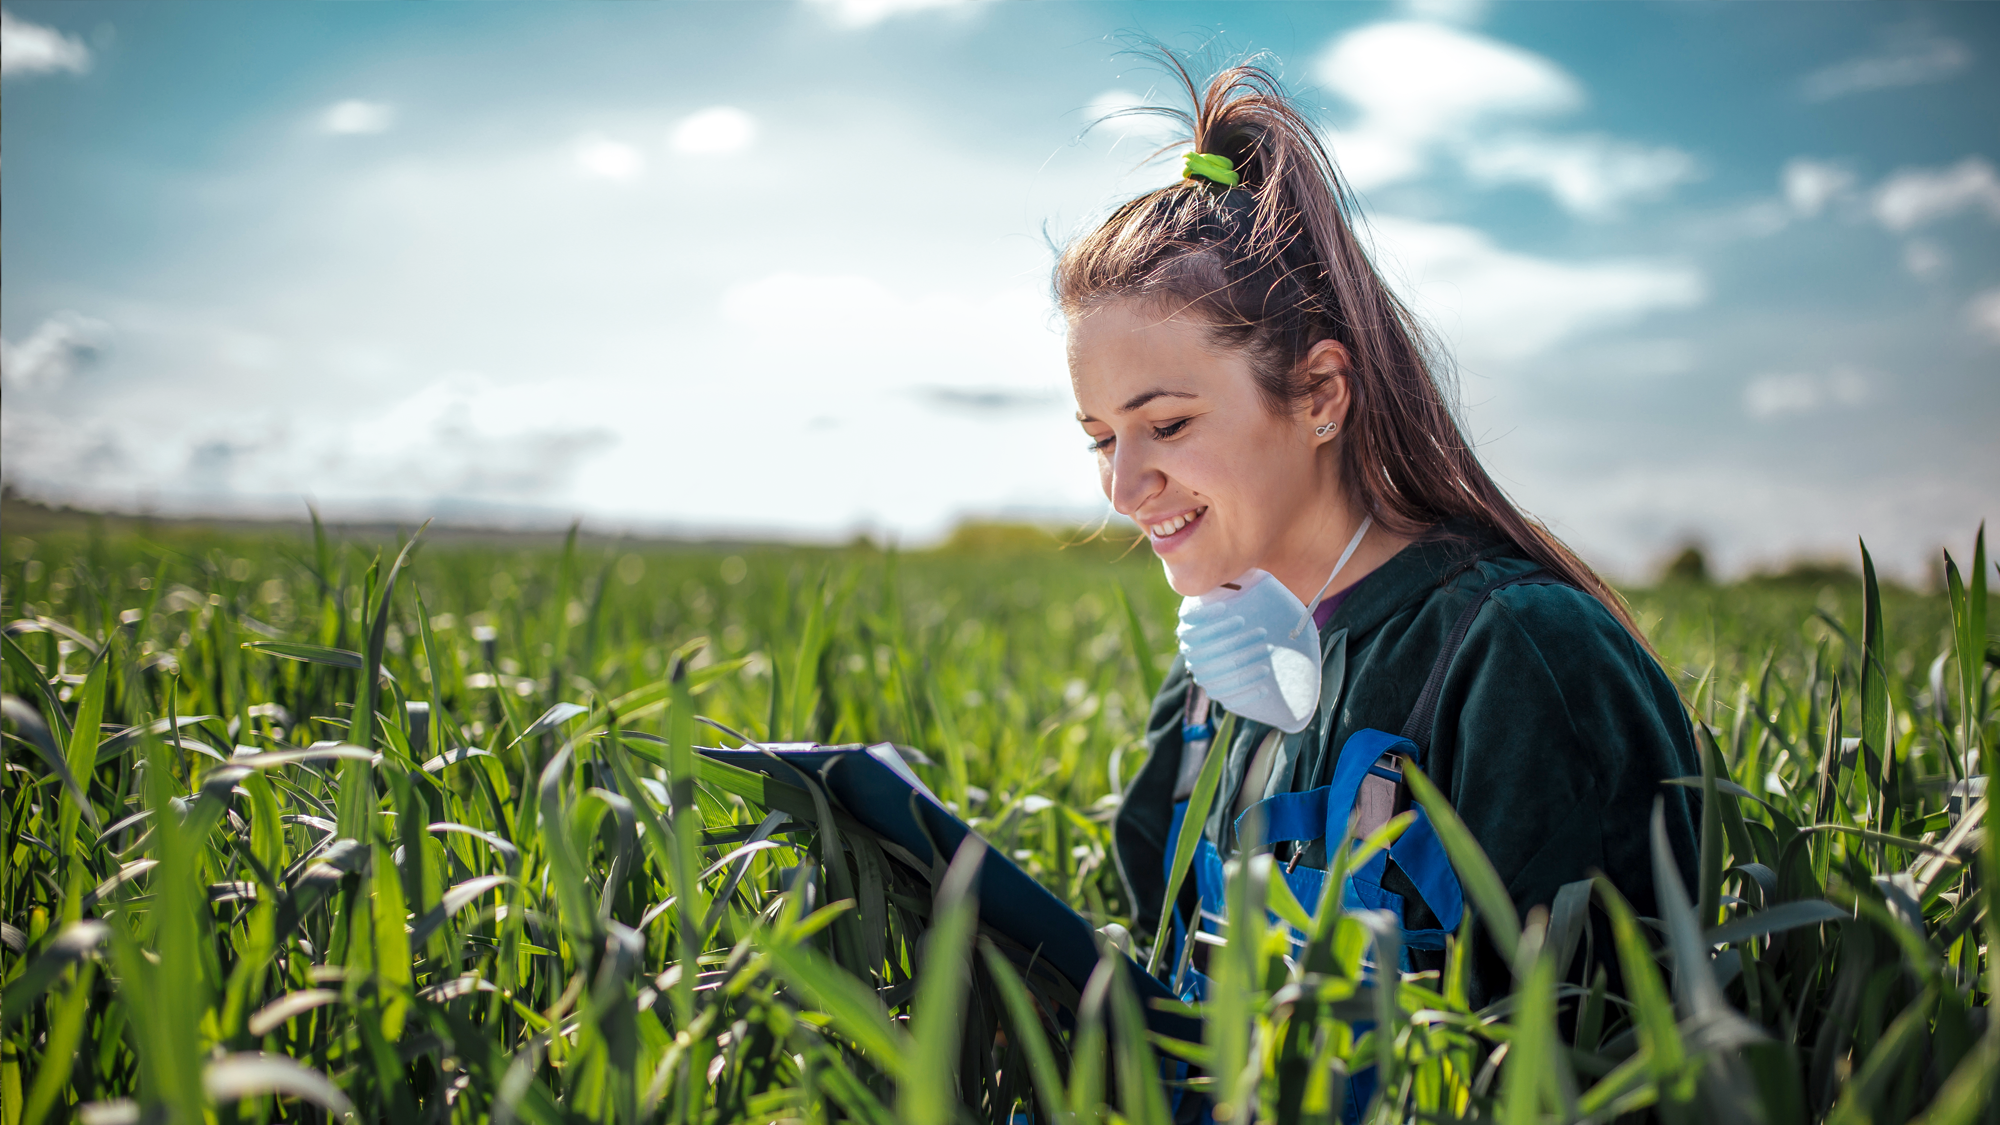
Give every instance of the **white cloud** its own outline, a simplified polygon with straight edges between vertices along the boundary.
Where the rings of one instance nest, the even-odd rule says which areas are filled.
[[[1903,263],[1907,271],[1918,278],[1929,279],[1942,275],[1950,266],[1951,258],[1943,248],[1930,240],[1918,239],[1909,242],[1904,248]]]
[[[1698,170],[1692,156],[1671,147],[1645,147],[1600,135],[1548,136],[1524,135],[1475,144],[1464,153],[1465,170],[1475,179],[1489,183],[1524,183],[1542,187],[1566,209],[1585,218],[1604,218],[1615,214],[1624,202],[1657,198],[1677,184],[1695,178]]]
[[[110,327],[105,322],[64,310],[46,319],[24,340],[17,344],[0,339],[0,378],[8,388],[31,390],[58,386],[93,361],[102,352]]]
[[[675,151],[686,154],[725,154],[739,152],[749,147],[757,136],[757,123],[751,115],[735,107],[717,106],[696,112],[679,122],[672,131],[670,144]]]
[[[1522,183],[1543,189],[1568,211],[1586,218],[1610,217],[1626,201],[1654,198],[1697,174],[1694,158],[1672,147],[1641,145],[1602,135],[1536,133],[1504,130],[1505,122],[1555,117],[1581,110],[1587,99],[1582,83],[1550,59],[1485,36],[1431,22],[1397,21],[1366,26],[1337,38],[1317,63],[1317,77],[1358,111],[1350,127],[1333,131],[1332,150],[1348,181],[1363,191],[1424,176],[1441,154],[1455,159],[1474,180],[1485,184]]]
[[[1769,373],[1756,376],[1744,387],[1744,407],[1752,418],[1767,419],[1789,414],[1813,412],[1832,407],[1852,407],[1866,401],[1870,395],[1870,380],[1853,369],[1841,368],[1825,374],[1797,373]]]
[[[600,426],[562,424],[550,418],[550,406],[570,393],[564,385],[501,387],[478,375],[457,374],[427,385],[375,416],[355,423],[341,444],[334,476],[349,490],[472,498],[522,499],[547,496],[561,488],[583,462],[606,451],[617,439],[613,432]]]
[[[1855,177],[1851,170],[1841,165],[1798,156],[1787,162],[1782,172],[1782,184],[1785,197],[1795,213],[1805,217],[1816,217],[1831,202],[1851,192]]]
[[[970,10],[973,0],[808,0],[808,2],[831,11],[837,22],[850,27],[864,27],[873,25],[894,16],[923,11],[954,8]]]
[[[1894,34],[1883,53],[1838,62],[1809,74],[1800,81],[1800,94],[1808,101],[1825,101],[1855,94],[1941,81],[1965,69],[1973,55],[1962,43],[1908,27]]]
[[[338,135],[375,134],[388,130],[394,124],[395,108],[388,103],[349,99],[332,104],[321,114],[320,123],[323,132]]]
[[[1373,222],[1376,260],[1419,313],[1443,336],[1459,359],[1475,365],[1517,363],[1592,331],[1628,323],[1652,312],[1693,307],[1706,299],[1706,287],[1700,272],[1681,264],[1647,261],[1562,262],[1500,248],[1485,233],[1469,227],[1384,217]]]
[[[586,174],[594,177],[622,181],[634,178],[643,171],[645,163],[643,154],[635,146],[592,134],[581,139],[575,144],[574,155],[577,167]]]
[[[1445,142],[1462,139],[1472,127],[1495,117],[1541,116],[1572,111],[1585,102],[1581,84],[1548,59],[1497,40],[1432,23],[1403,21],[1369,25],[1339,37],[1319,61],[1316,72],[1326,87],[1355,106],[1360,116],[1353,128],[1336,133],[1335,149],[1348,178],[1363,190],[1415,176],[1426,170],[1431,149]]]
[[[2000,222],[2000,178],[1993,166],[1981,157],[1973,156],[1942,169],[1899,169],[1876,190],[1873,205],[1874,215],[1883,225],[1894,231],[1906,231],[1971,210],[1984,210],[1989,217]]]
[[[21,77],[65,71],[75,74],[87,73],[92,61],[90,51],[82,41],[49,27],[17,19],[10,13],[0,10],[0,76]]]
[[[1996,344],[2000,344],[2000,286],[1978,293],[1969,303],[1966,310],[1968,321],[1975,332]]]
[[[576,404],[576,388],[568,382],[502,385],[476,375],[459,374],[399,388],[376,388],[359,412],[287,401],[278,409],[247,395],[232,406],[190,404],[184,387],[134,403],[130,386],[113,392],[125,411],[48,409],[43,398],[0,415],[7,479],[40,494],[92,503],[161,505],[169,509],[285,512],[303,495],[380,510],[382,503],[412,506],[426,516],[470,504],[528,505],[562,499],[580,471],[619,446],[620,434]],[[255,378],[267,391],[281,375]]]
[[[1365,116],[1424,140],[1446,136],[1484,117],[1494,115],[1538,115],[1571,111],[1584,104],[1584,92],[1578,82],[1546,57],[1482,36],[1429,23],[1393,22],[1371,25],[1342,36],[1319,62],[1319,74],[1328,87],[1360,108]]]

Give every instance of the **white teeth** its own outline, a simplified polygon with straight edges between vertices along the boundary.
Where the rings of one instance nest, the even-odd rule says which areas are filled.
[[[1205,508],[1182,514],[1162,523],[1151,525],[1148,529],[1153,536],[1163,538],[1174,534],[1205,512]]]

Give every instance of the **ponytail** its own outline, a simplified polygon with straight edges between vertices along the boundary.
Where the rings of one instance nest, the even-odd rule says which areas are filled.
[[[1133,199],[1062,252],[1053,277],[1057,303],[1071,320],[1114,301],[1140,300],[1206,324],[1215,343],[1247,354],[1266,405],[1276,414],[1294,413],[1324,382],[1303,371],[1311,347],[1330,339],[1347,349],[1350,405],[1338,453],[1343,483],[1353,503],[1387,529],[1406,538],[1435,536],[1446,519],[1470,518],[1508,540],[1529,559],[1600,601],[1641,645],[1650,649],[1622,598],[1552,533],[1518,509],[1478,462],[1434,373],[1438,351],[1415,317],[1382,280],[1354,233],[1355,206],[1315,131],[1265,68],[1247,64],[1225,69],[1202,88],[1177,56],[1161,52],[1194,107],[1192,113],[1162,108],[1140,110],[1174,119],[1189,132],[1194,152],[1227,158],[1240,179],[1234,187],[1191,176]]]

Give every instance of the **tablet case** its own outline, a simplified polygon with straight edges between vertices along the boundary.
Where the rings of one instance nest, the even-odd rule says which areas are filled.
[[[930,866],[942,867],[973,830],[944,806],[904,762],[892,744],[835,746],[789,743],[737,749],[698,748],[699,754],[787,785],[802,786],[801,773],[818,783],[831,801],[856,822]],[[1099,961],[1099,946],[1091,924],[996,848],[989,847],[979,874],[977,892],[981,923],[1028,950],[1081,992]],[[1168,988],[1126,956],[1128,975],[1152,1031],[1175,1039],[1200,1042],[1201,1021],[1175,1011],[1160,1010],[1152,1001],[1175,1002]]]

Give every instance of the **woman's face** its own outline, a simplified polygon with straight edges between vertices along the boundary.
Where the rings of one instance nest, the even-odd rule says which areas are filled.
[[[1242,352],[1210,346],[1205,324],[1165,314],[1142,302],[1122,301],[1096,308],[1070,322],[1068,356],[1079,419],[1097,459],[1102,487],[1115,510],[1138,523],[1164,565],[1172,589],[1184,596],[1203,594],[1259,566],[1306,598],[1321,584],[1329,526],[1341,512],[1329,438],[1314,434],[1316,425],[1345,418],[1346,380],[1335,377],[1306,410],[1287,416],[1272,414],[1256,386],[1251,365]],[[1345,352],[1334,343],[1316,348],[1311,359],[1332,359],[1331,374],[1344,368]]]

